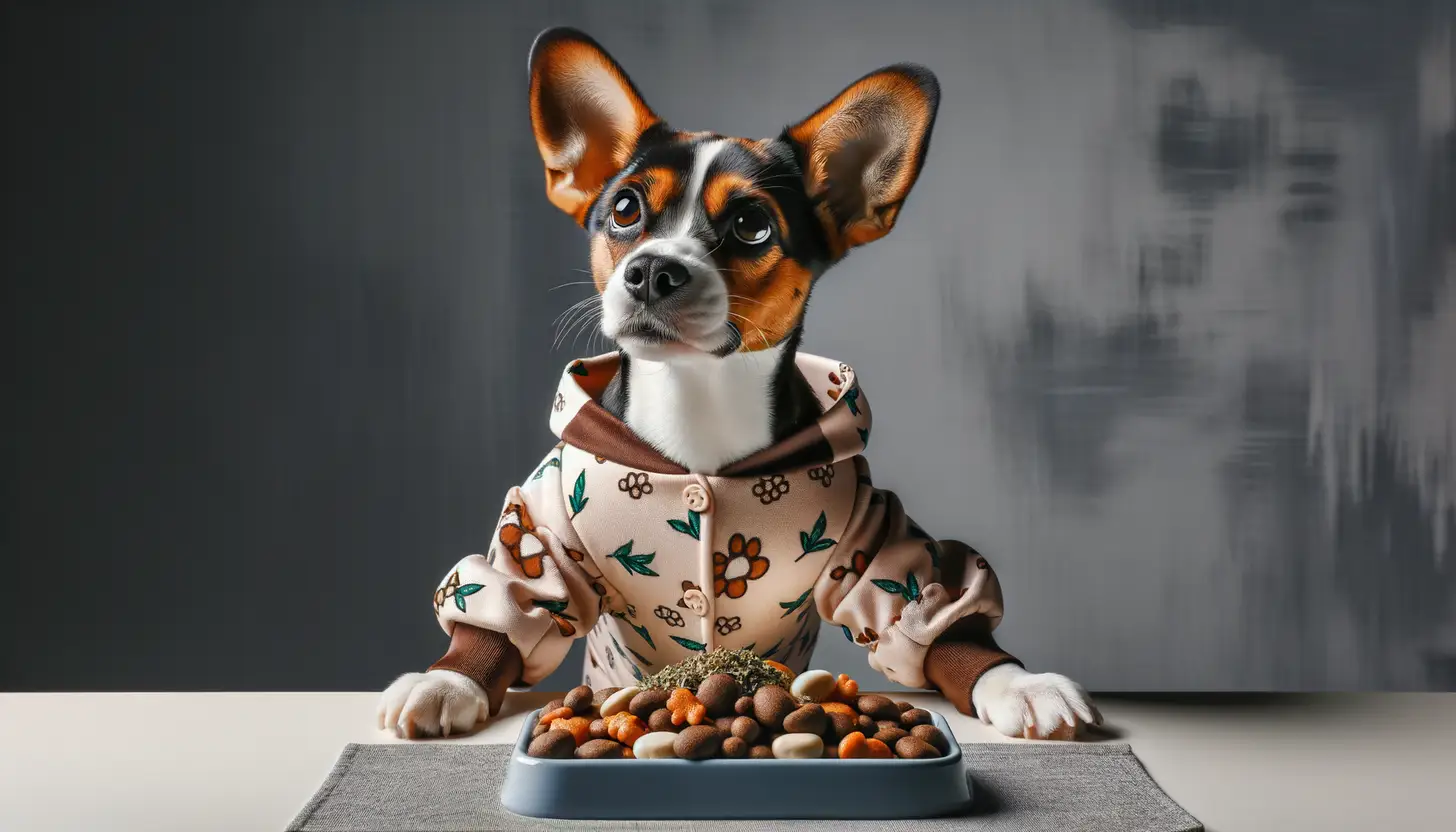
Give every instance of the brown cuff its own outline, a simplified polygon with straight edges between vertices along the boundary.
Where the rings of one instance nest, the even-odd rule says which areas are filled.
[[[495,716],[501,708],[508,687],[519,684],[523,670],[523,660],[517,648],[502,634],[463,623],[457,623],[454,628],[450,647],[447,653],[428,669],[452,670],[467,676],[482,686],[488,696],[491,716]]]
[[[924,662],[923,671],[927,679],[961,713],[974,716],[971,693],[976,681],[988,670],[998,665],[1010,663],[1021,665],[1020,661],[998,647],[982,620],[978,627],[956,627],[957,632],[948,632],[928,648]]]

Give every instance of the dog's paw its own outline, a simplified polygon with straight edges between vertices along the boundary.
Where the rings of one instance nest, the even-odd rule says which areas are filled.
[[[1062,675],[1053,673],[1033,674],[1016,665],[1007,664],[994,667],[981,676],[972,691],[972,704],[979,718],[1005,735],[1030,739],[1074,739],[1081,724],[1101,724],[1102,718],[1082,686]]]
[[[435,669],[424,673],[409,673],[400,677],[382,693],[377,713],[378,727],[382,730],[393,730],[397,737],[414,739],[464,733],[489,716],[489,703],[486,693],[476,682],[455,671]]]

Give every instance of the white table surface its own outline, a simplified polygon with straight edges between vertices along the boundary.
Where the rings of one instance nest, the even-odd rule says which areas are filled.
[[[53,694],[0,694],[0,830],[282,830],[324,779],[344,744],[403,742],[374,729],[376,693],[61,693]],[[1164,790],[1215,832],[1456,829],[1456,694],[1331,694],[1158,700],[1097,696],[1108,725],[1132,746]],[[513,693],[496,719],[477,734],[441,742],[504,743],[515,739],[521,715],[554,697],[549,693]],[[893,695],[945,714],[963,742],[1013,742],[954,712],[932,695]]]

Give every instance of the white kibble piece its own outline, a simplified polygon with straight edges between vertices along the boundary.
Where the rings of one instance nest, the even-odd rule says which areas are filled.
[[[634,757],[638,759],[664,759],[675,758],[674,743],[678,735],[669,731],[660,731],[644,734],[634,743],[632,750]]]
[[[781,736],[774,740],[771,747],[774,757],[780,759],[814,759],[822,757],[824,750],[823,740],[820,736],[808,733],[790,733]]]
[[[600,710],[601,717],[605,718],[626,710],[632,698],[640,692],[640,688],[634,686],[625,688],[613,694],[602,703]]]
[[[814,702],[822,702],[834,690],[836,683],[835,677],[827,671],[821,670],[808,670],[796,677],[791,685],[790,691],[794,696]]]

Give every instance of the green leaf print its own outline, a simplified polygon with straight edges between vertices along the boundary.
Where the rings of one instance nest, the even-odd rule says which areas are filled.
[[[762,659],[769,659],[777,653],[782,645],[782,639],[781,639],[773,645],[770,649],[761,656]]]
[[[655,645],[646,626],[633,623],[629,621],[629,625],[651,648],[655,650]]]
[[[823,537],[827,523],[826,513],[822,511],[810,532],[800,532],[800,540],[803,553],[795,559],[796,562],[809,554],[827,549],[836,545],[837,541]]]
[[[466,606],[465,597],[474,594],[484,588],[482,584],[472,583],[460,586],[455,590],[454,595],[455,603],[458,609],[462,612],[466,612]]]
[[[873,579],[872,583],[877,587],[887,592],[900,595],[908,601],[918,600],[920,596],[920,589],[916,578],[913,572],[908,572],[905,584],[887,579]]]
[[[841,629],[846,639],[852,643],[854,642],[852,631],[846,626],[842,625]]]
[[[867,448],[870,433],[868,429],[859,428],[857,430],[864,448]]]
[[[785,602],[780,602],[779,606],[786,611],[781,616],[781,618],[785,617],[797,610],[805,603],[812,591],[812,587],[804,591],[797,599]]]
[[[610,555],[610,557],[617,560],[628,572],[648,576],[655,577],[659,575],[648,566],[655,558],[655,553],[632,554],[631,551],[634,541],[629,541]]]
[[[532,480],[536,480],[540,479],[548,468],[554,467],[560,469],[561,463],[559,457],[553,457],[544,463],[533,475]]]
[[[670,638],[686,649],[702,652],[706,650],[706,645],[703,643],[680,637],[674,635]]]
[[[860,389],[856,386],[845,393],[842,399],[848,407],[852,415],[859,415],[858,400],[860,396]]]
[[[575,481],[573,492],[570,498],[570,504],[573,514],[573,518],[582,511],[589,501],[588,497],[584,496],[585,484],[585,470],[583,469],[579,474]]]
[[[642,672],[637,666],[629,664],[629,668],[633,676],[639,683],[645,681],[645,678]]]
[[[941,565],[940,554],[938,546],[933,542],[927,542],[925,545],[931,559],[933,567],[938,569]]]
[[[638,664],[649,667],[653,667],[653,662],[647,659],[635,650],[631,648],[627,648],[632,655],[637,660]],[[639,680],[642,677],[638,676]]]
[[[688,514],[688,520],[686,521],[674,518],[667,521],[668,525],[674,530],[689,536],[696,540],[700,540],[700,516],[698,512],[690,510]]]
[[[578,619],[564,613],[568,606],[568,601],[554,600],[547,600],[537,599],[532,601],[533,606],[542,608],[569,621],[575,621]]]

